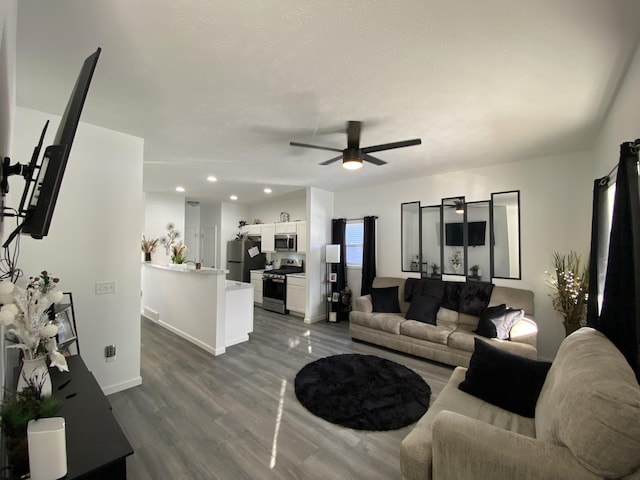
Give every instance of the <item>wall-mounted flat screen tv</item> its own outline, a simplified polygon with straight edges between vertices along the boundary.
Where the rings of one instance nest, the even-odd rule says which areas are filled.
[[[485,245],[486,227],[486,221],[467,222],[468,230],[468,246],[480,246]],[[445,244],[448,246],[464,246],[463,223],[459,222],[457,223],[447,223],[445,226]]]
[[[31,190],[29,203],[24,211],[25,219],[21,228],[22,234],[30,234],[33,238],[40,239],[47,235],[67,162],[89,87],[101,51],[99,47],[96,52],[90,55],[84,62],[54,138],[54,144],[46,148],[40,165],[31,165],[31,171],[35,177],[25,186]],[[22,200],[26,200],[27,195],[26,188]],[[20,210],[25,206],[21,205]]]

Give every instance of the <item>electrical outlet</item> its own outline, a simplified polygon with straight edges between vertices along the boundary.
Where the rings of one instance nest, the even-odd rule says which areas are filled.
[[[113,345],[109,345],[105,346],[104,350],[104,354],[107,362],[110,362],[115,360],[116,352],[116,344],[111,344]]]
[[[116,292],[116,281],[110,281],[108,282],[96,282],[95,287],[95,295],[113,294],[117,293]]]

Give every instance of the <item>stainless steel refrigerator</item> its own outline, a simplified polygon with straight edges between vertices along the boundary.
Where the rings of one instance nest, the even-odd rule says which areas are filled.
[[[249,240],[235,240],[227,242],[227,269],[229,270],[226,279],[250,283],[250,270],[264,269],[266,262],[266,258],[265,254],[260,252],[260,242]]]

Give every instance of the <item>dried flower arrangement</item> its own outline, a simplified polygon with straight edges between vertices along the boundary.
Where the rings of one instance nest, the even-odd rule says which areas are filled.
[[[146,238],[143,234],[141,242],[141,246],[142,252],[147,253],[152,253],[155,249],[159,241],[157,238],[150,239],[146,239]]]
[[[585,325],[588,298],[589,270],[588,262],[582,264],[580,255],[572,250],[568,255],[556,252],[553,253],[554,272],[547,272],[547,285],[556,291],[551,295],[554,309],[563,316],[565,327],[569,326],[566,332]]]

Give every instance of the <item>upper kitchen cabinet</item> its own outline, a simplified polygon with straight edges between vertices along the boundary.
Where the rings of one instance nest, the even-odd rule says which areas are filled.
[[[296,234],[297,232],[297,223],[299,222],[282,222],[280,223],[276,223],[275,226],[275,233],[278,234]]]
[[[275,252],[275,232],[276,234],[275,224],[261,224],[261,250],[266,253],[271,252]]]

